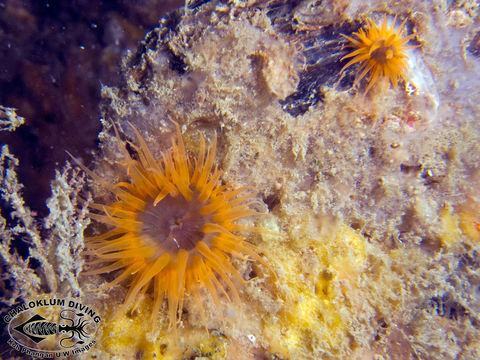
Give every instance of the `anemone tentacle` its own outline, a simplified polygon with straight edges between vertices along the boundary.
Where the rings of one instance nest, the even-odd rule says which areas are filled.
[[[365,28],[353,33],[356,38],[341,34],[345,38],[350,42],[349,46],[357,49],[342,58],[341,60],[350,59],[340,72],[341,73],[354,64],[361,63],[359,70],[355,79],[354,85],[358,85],[362,79],[368,75],[368,85],[363,93],[367,93],[372,88],[374,84],[381,80],[391,83],[394,89],[396,89],[400,80],[402,80],[407,83],[406,73],[408,68],[408,56],[405,51],[408,49],[417,47],[414,45],[405,45],[416,35],[414,34],[403,36],[404,27],[407,19],[405,19],[397,29],[395,29],[396,15],[389,27],[386,16],[384,16],[383,22],[379,27],[370,19],[365,20],[366,24]]]
[[[182,138],[180,127],[176,124],[176,139],[171,137],[171,150],[156,160],[138,130],[131,124],[137,139],[137,144],[130,144],[138,155],[138,159],[133,159],[127,151],[122,151],[125,158],[122,162],[130,181],[105,186],[116,196],[116,201],[108,205],[96,203],[90,207],[97,212],[91,214],[92,218],[112,228],[99,236],[87,238],[85,254],[95,259],[89,262],[95,266],[83,274],[94,275],[115,271],[119,274],[107,286],[114,286],[127,279],[131,279],[126,299],[115,316],[123,314],[132,306],[138,305],[138,298],[152,287],[153,303],[152,321],[160,310],[163,297],[167,297],[169,326],[175,328],[180,321],[185,296],[192,296],[199,309],[201,317],[207,329],[206,317],[200,293],[200,288],[205,288],[216,305],[220,304],[219,297],[221,293],[240,307],[240,296],[231,278],[246,282],[231,263],[231,257],[264,262],[257,247],[245,241],[237,232],[262,232],[257,227],[237,224],[239,219],[262,214],[249,207],[256,203],[254,188],[246,186],[232,190],[220,180],[222,173],[214,164],[217,136],[208,147],[202,135],[197,156],[189,156]],[[88,170],[94,180],[101,178]],[[114,125],[116,136],[120,140],[118,132]]]

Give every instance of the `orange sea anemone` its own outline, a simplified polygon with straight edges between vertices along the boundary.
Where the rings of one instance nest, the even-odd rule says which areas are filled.
[[[260,214],[251,207],[255,193],[250,187],[232,189],[220,181],[222,172],[214,165],[216,137],[208,148],[202,135],[197,156],[187,154],[179,128],[176,124],[177,139],[171,138],[172,148],[158,160],[154,158],[145,141],[132,125],[139,145],[130,144],[138,155],[138,160],[131,157],[126,149],[122,149],[126,161],[122,165],[128,174],[129,182],[121,182],[113,186],[88,170],[89,175],[106,187],[115,195],[116,201],[109,205],[93,204],[92,208],[102,212],[90,214],[92,218],[111,227],[109,231],[98,236],[86,238],[86,254],[96,258],[90,264],[104,264],[85,273],[90,275],[118,271],[116,278],[107,285],[111,287],[130,278],[129,289],[124,302],[117,314],[123,314],[151,288],[153,296],[152,320],[155,320],[164,297],[168,299],[169,326],[175,329],[180,320],[185,296],[191,295],[198,306],[202,320],[206,326],[206,318],[199,289],[205,288],[219,307],[219,291],[230,300],[230,295],[239,305],[240,297],[231,278],[236,278],[241,282],[246,282],[230,262],[232,257],[244,258],[248,256],[262,262],[258,248],[244,240],[237,232],[259,231],[256,227],[239,224],[235,220]]]
[[[402,23],[396,30],[395,28],[396,16],[389,27],[385,15],[382,24],[379,28],[371,19],[366,19],[366,27],[361,29],[357,32],[352,33],[357,37],[357,39],[341,34],[352,43],[349,46],[357,49],[345,56],[341,60],[352,58],[342,69],[341,74],[347,68],[356,63],[362,63],[354,83],[355,86],[369,73],[369,83],[365,91],[366,94],[374,84],[380,80],[391,83],[396,90],[400,78],[406,83],[407,81],[405,74],[407,70],[408,55],[404,51],[417,46],[406,46],[409,40],[416,36],[413,34],[403,37],[403,31],[406,19]]]

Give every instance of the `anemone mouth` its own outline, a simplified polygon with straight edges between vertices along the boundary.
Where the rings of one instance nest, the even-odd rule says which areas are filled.
[[[211,216],[201,214],[201,209],[206,205],[198,199],[198,194],[194,193],[192,200],[187,200],[181,195],[174,196],[169,194],[157,204],[154,204],[154,200],[147,201],[145,209],[139,212],[137,219],[142,225],[139,235],[149,243],[163,252],[175,253],[181,249],[189,251],[195,248],[198,242],[207,240],[207,237],[202,228],[211,221]]]
[[[378,40],[379,44],[378,48],[373,51],[370,55],[372,59],[373,59],[379,64],[384,65],[388,63],[390,59],[392,59],[395,53],[395,48],[392,46],[388,46],[385,44],[385,40]]]

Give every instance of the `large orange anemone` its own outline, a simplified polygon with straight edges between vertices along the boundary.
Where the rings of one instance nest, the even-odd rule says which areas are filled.
[[[353,58],[342,68],[341,73],[347,68],[357,63],[361,63],[354,85],[357,85],[368,73],[368,79],[369,83],[365,91],[366,94],[373,85],[379,81],[390,82],[396,90],[400,78],[407,84],[406,74],[408,66],[408,56],[405,51],[406,50],[417,46],[407,46],[408,41],[414,37],[414,34],[403,36],[403,32],[406,18],[397,29],[395,29],[396,15],[390,27],[388,23],[385,15],[381,26],[377,26],[372,20],[366,18],[366,26],[358,31],[353,33],[356,37],[356,39],[343,34],[341,35],[349,40],[350,46],[356,49],[341,59]]]
[[[86,240],[86,253],[95,258],[90,264],[101,263],[102,267],[90,269],[85,274],[96,274],[116,272],[116,278],[107,285],[111,287],[129,279],[129,288],[124,302],[117,314],[123,314],[150,289],[153,296],[152,320],[155,319],[165,296],[168,302],[169,325],[175,328],[180,320],[185,296],[191,295],[198,306],[202,320],[206,327],[206,319],[200,291],[204,287],[219,307],[219,293],[240,303],[240,299],[232,278],[246,282],[230,262],[232,257],[242,258],[249,257],[261,261],[257,247],[245,241],[237,232],[259,231],[256,227],[239,224],[235,221],[260,213],[248,207],[254,203],[255,192],[249,187],[234,189],[222,183],[220,179],[222,173],[214,164],[216,144],[216,135],[211,146],[207,147],[204,138],[200,138],[199,150],[196,156],[190,156],[186,150],[177,124],[177,140],[171,139],[171,149],[158,160],[154,158],[145,141],[136,129],[132,126],[137,136],[138,146],[131,144],[137,153],[138,159],[132,158],[126,149],[122,149],[125,159],[124,165],[130,181],[111,185],[92,172],[85,169],[93,178],[111,191],[117,199],[109,205],[93,204],[92,208],[100,212],[91,214],[92,218],[111,227],[109,231]]]

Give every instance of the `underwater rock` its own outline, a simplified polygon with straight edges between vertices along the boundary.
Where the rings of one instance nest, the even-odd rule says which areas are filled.
[[[232,264],[247,283],[236,287],[242,303],[238,309],[219,291],[217,304],[205,290],[201,292],[209,333],[205,331],[199,304],[186,295],[177,337],[168,327],[168,305],[161,306],[157,328],[151,327],[152,291],[145,291],[134,310],[117,318],[113,316],[124,300],[131,282],[127,281],[106,291],[98,291],[98,286],[113,279],[115,274],[64,277],[72,289],[77,286],[106,319],[89,354],[98,358],[325,359],[473,359],[480,358],[479,240],[479,124],[480,100],[478,70],[480,60],[475,52],[477,8],[469,2],[299,1],[256,1],[245,2],[193,1],[160,21],[135,51],[123,60],[123,85],[102,88],[104,102],[100,145],[90,169],[97,175],[89,179],[89,188],[97,203],[112,204],[114,197],[99,180],[112,184],[129,180],[124,165],[126,151],[132,159],[139,158],[133,124],[156,159],[169,152],[176,123],[180,126],[187,153],[198,154],[202,136],[209,142],[217,135],[216,163],[222,171],[221,180],[236,187],[253,186],[258,192],[259,209],[269,215],[241,223],[267,230],[245,238],[265,253],[265,263],[233,259]],[[349,36],[363,26],[362,16],[380,24],[385,15],[390,22],[395,15],[406,22],[406,34],[415,34],[408,56],[407,82],[397,88],[374,86],[364,95],[368,80],[353,86],[358,64],[340,72],[348,60],[341,60],[350,50],[341,34]],[[95,222],[88,232],[89,236],[104,233],[105,226]],[[119,130],[117,139],[112,124]]]
[[[232,314],[227,301],[221,298],[223,309],[217,309],[206,296],[207,321],[226,338],[226,354],[217,358],[252,358],[259,355],[284,359],[389,357],[406,359],[440,352],[445,358],[478,350],[478,343],[469,342],[478,334],[477,322],[468,310],[439,327],[441,315],[431,310],[431,299],[440,294],[475,312],[479,296],[470,290],[450,292],[452,274],[457,274],[456,284],[465,290],[474,279],[453,269],[462,257],[478,248],[478,243],[461,229],[459,220],[445,223],[444,207],[449,205],[451,216],[478,188],[474,169],[479,160],[478,143],[479,126],[474,114],[478,110],[472,77],[452,88],[452,82],[468,74],[455,64],[477,68],[479,60],[463,51],[462,37],[470,36],[470,25],[459,27],[448,21],[452,12],[467,10],[411,2],[386,8],[373,2],[361,6],[355,2],[308,2],[254,1],[240,4],[202,2],[182,9],[162,20],[159,27],[148,34],[141,46],[124,60],[125,86],[102,89],[106,100],[104,130],[101,136],[102,158],[96,162],[96,171],[112,183],[123,177],[114,164],[122,159],[109,122],[115,122],[127,140],[135,137],[127,122],[133,122],[157,157],[167,149],[174,121],[181,125],[187,148],[194,153],[199,144],[198,130],[208,139],[218,134],[218,160],[225,182],[255,186],[271,215],[255,224],[281,236],[264,235],[250,240],[267,253],[277,277],[260,276],[239,291],[249,312]],[[363,95],[366,83],[360,82],[358,91],[352,87],[355,65],[340,74],[347,51],[341,33],[348,35],[360,28],[362,15],[380,23],[385,14],[390,22],[394,15],[406,20],[407,34],[415,34],[414,49],[408,50],[408,82],[397,90],[374,87],[371,94]],[[186,299],[183,327],[186,332],[179,346],[185,350],[202,330],[197,308]],[[245,278],[267,273],[263,265],[234,262]],[[449,347],[448,342],[432,342],[444,334],[460,345]],[[128,354],[128,347],[117,346],[111,355]],[[173,356],[171,345],[165,346],[164,355]],[[167,345],[169,335],[161,330],[160,337]],[[224,312],[224,322],[218,321],[217,312]],[[449,56],[441,51],[448,42]],[[241,343],[243,357],[235,351]],[[399,337],[405,346],[395,345]],[[100,188],[97,196],[107,196]],[[445,34],[454,31],[454,39]]]

